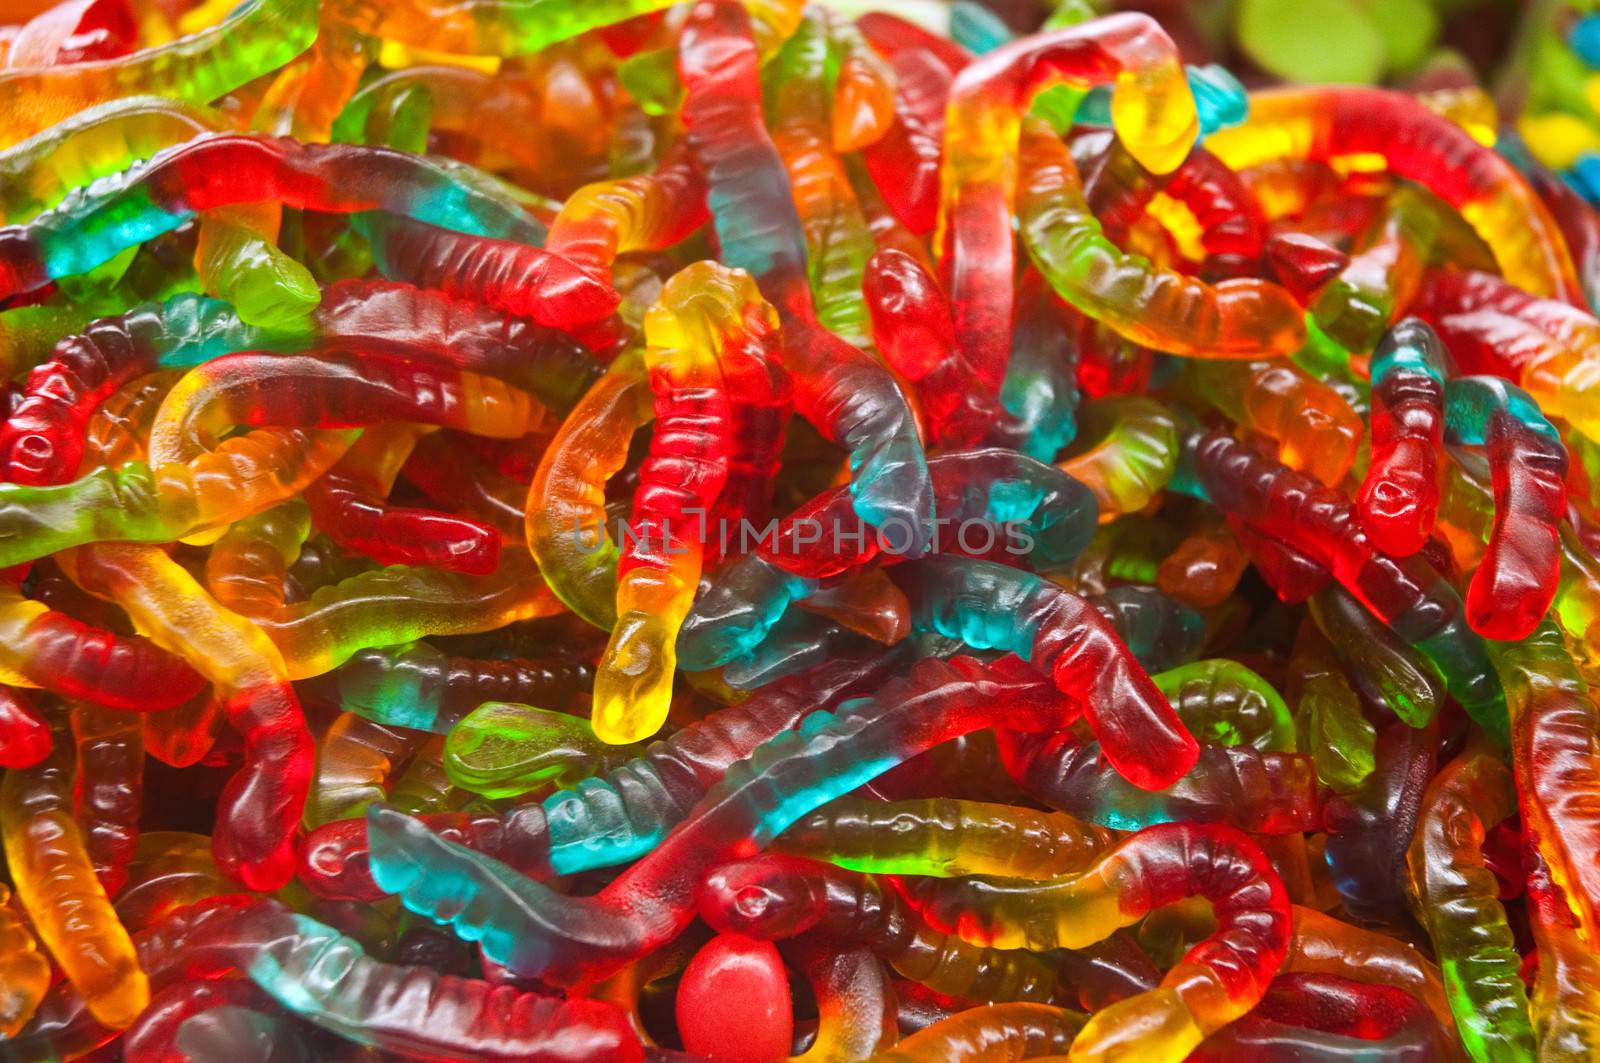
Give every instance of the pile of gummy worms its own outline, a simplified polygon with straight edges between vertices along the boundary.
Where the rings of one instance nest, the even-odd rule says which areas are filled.
[[[1220,66],[1188,67],[1158,21],[1068,0],[1031,36],[966,12],[955,38],[887,10],[856,15],[798,0],[209,0],[66,0],[0,31],[0,1063],[471,1060],[542,1063],[1140,1061],[1584,1061],[1600,1051],[1600,306],[1600,213],[1521,152],[1497,153],[1494,107],[1478,90],[1246,89]]]

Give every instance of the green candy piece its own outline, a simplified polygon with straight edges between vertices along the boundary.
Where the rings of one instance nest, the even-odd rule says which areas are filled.
[[[1219,658],[1196,661],[1153,675],[1152,679],[1191,732],[1202,741],[1228,746],[1248,745],[1265,752],[1296,752],[1297,738],[1294,720],[1284,700],[1264,678],[1237,661]]]
[[[445,744],[444,767],[454,785],[493,799],[517,796],[542,786],[569,786],[590,775],[603,772],[610,763],[626,760],[637,752],[636,747],[608,745],[596,737],[587,719],[516,703],[487,702],[466,716],[450,733]]]
[[[1299,705],[1299,723],[1306,730],[1300,746],[1311,755],[1320,781],[1339,793],[1349,793],[1357,789],[1374,770],[1376,733],[1374,726],[1364,717],[1358,697],[1341,676],[1330,673],[1316,676],[1306,683]]]
[[[1235,31],[1241,48],[1265,71],[1283,78],[1308,83],[1376,83],[1383,71],[1388,49],[1379,26],[1363,7],[1352,0],[1241,0]]]
[[[682,104],[683,88],[678,76],[675,49],[667,48],[641,52],[623,61],[618,68],[617,75],[620,83],[647,114],[656,116],[675,113]]]
[[[1439,20],[1429,0],[1357,0],[1361,7],[1377,29],[1383,42],[1387,67],[1394,70],[1407,70],[1421,64],[1428,56],[1439,31]]]

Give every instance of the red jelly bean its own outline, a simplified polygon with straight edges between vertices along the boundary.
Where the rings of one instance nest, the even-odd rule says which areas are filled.
[[[677,1023],[687,1052],[724,1063],[764,1063],[790,1054],[793,1032],[793,1011],[789,992],[788,975],[775,944],[736,934],[722,934],[709,941],[692,959],[683,973],[676,1000]]]

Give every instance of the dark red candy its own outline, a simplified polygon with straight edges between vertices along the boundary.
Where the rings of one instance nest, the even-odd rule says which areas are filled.
[[[1312,295],[1347,266],[1350,260],[1347,254],[1311,236],[1299,233],[1290,232],[1277,234],[1269,238],[1265,248],[1266,258],[1279,282],[1285,287],[1302,303],[1308,303]]]

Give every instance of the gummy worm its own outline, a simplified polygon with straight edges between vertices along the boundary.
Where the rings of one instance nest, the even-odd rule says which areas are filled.
[[[344,104],[332,124],[329,140],[346,143],[378,143],[419,152],[426,151],[425,134],[434,131],[455,132],[482,144],[480,155],[493,155],[493,159],[478,158],[478,165],[499,160],[501,155],[525,173],[557,165],[553,147],[535,132],[541,121],[535,89],[525,81],[507,82],[481,71],[456,66],[419,64],[387,72],[362,86]],[[426,111],[427,128],[416,144],[405,141],[407,111],[412,108]],[[507,129],[531,134],[525,137],[505,136]]]
[[[432,502],[451,511],[459,511],[498,530],[503,543],[520,544],[525,530],[524,496],[528,482],[503,473],[493,461],[484,461],[484,449],[497,443],[513,452],[523,450],[525,457],[536,457],[545,437],[539,434],[551,420],[539,415],[535,421],[540,427],[514,440],[499,441],[452,432],[427,433],[418,438],[401,469],[401,475]]]
[[[214,445],[231,427],[241,424],[287,424],[340,428],[400,419],[443,426],[500,438],[517,438],[541,411],[525,392],[491,377],[448,369],[438,369],[374,354],[283,355],[242,352],[217,358],[188,372],[168,394],[152,426],[148,446],[150,460],[158,465],[188,462]]]
[[[1240,425],[1275,439],[1279,446],[1279,460],[1330,487],[1337,487],[1352,468],[1364,427],[1360,417],[1337,391],[1291,362],[1202,363],[1191,376],[1199,393]]]
[[[1264,752],[1294,752],[1296,745],[1295,725],[1287,705],[1273,686],[1258,674],[1238,662],[1223,657],[1192,662],[1151,676],[1153,682],[1173,706],[1188,730],[1198,738],[1225,746],[1249,745]]]
[[[1390,196],[1381,223],[1365,248],[1352,256],[1345,268],[1322,289],[1309,310],[1322,334],[1352,352],[1372,350],[1398,309],[1409,304],[1417,292],[1437,226],[1432,209],[1411,190],[1403,189]]]
[[[1157,177],[1145,170],[1113,139],[1107,135],[1106,157],[1092,181],[1086,181],[1085,194],[1108,234],[1119,240],[1118,231],[1132,227],[1157,191],[1188,208],[1199,228],[1199,243],[1205,255],[1198,270],[1203,277],[1216,280],[1247,275],[1257,269],[1266,241],[1266,222],[1259,202],[1237,174],[1204,148],[1195,146],[1172,173]]]
[[[872,46],[882,53],[892,56],[908,49],[925,49],[935,57],[950,71],[958,72],[974,60],[974,54],[961,44],[943,35],[933,32],[914,22],[885,11],[867,11],[856,19],[857,27]]]
[[[1220,1063],[1224,1061],[1261,1063],[1290,1057],[1327,1063],[1418,1063],[1451,1055],[1431,1014],[1408,993],[1388,986],[1370,985],[1332,975],[1285,973],[1276,977],[1255,1012],[1209,1038],[1190,1058],[1195,1063]]]
[[[1011,1002],[973,1008],[937,1022],[897,1042],[892,1048],[871,1057],[869,1063],[979,1063],[990,1058],[1043,1059],[1066,1050],[1084,1026],[1084,1015],[1043,1003]]]
[[[1585,312],[1555,300],[1535,298],[1496,277],[1478,273],[1432,274],[1426,278],[1419,304],[1464,372],[1492,374],[1517,382],[1534,397],[1544,414],[1564,419],[1591,440],[1600,435],[1600,423],[1590,414],[1593,368],[1586,350],[1600,332],[1600,322]]]
[[[276,889],[293,873],[295,829],[309,788],[313,757],[312,741],[281,655],[267,635],[245,618],[224,609],[179,565],[157,547],[99,542],[75,551],[72,575],[95,592],[111,597],[155,643],[181,655],[215,685],[230,722],[244,742],[244,763],[229,781],[218,803],[218,827],[212,840],[219,867],[251,888]]]
[[[249,620],[277,646],[291,680],[316,677],[342,664],[359,650],[408,642],[429,635],[462,634],[496,629],[518,620],[551,615],[560,609],[524,555],[504,555],[496,571],[480,576],[398,565],[360,573],[315,591],[307,600],[287,604],[273,593],[231,598],[235,607],[244,608],[247,600],[265,611],[249,614]],[[212,556],[218,567],[208,566],[207,580],[215,584],[243,576],[244,581],[262,579],[280,581],[289,559],[277,548],[265,550],[227,550]],[[229,571],[227,565],[247,563],[272,567]],[[252,534],[263,528],[259,523],[251,526]]]
[[[1249,564],[1248,554],[1223,521],[1207,521],[1183,540],[1174,551],[1161,561],[1156,573],[1156,586],[1171,597],[1185,604],[1198,608],[1205,608],[1219,604],[1233,593]]]
[[[805,242],[811,301],[820,324],[857,347],[867,344],[866,308],[861,291],[861,279],[874,242],[841,160],[835,153],[830,133],[827,85],[830,51],[825,12],[806,16],[773,59],[771,74],[772,141],[784,164]],[[838,93],[848,92],[842,64],[837,73]],[[835,113],[835,123],[848,120],[842,111]]]
[[[383,281],[352,280],[328,285],[307,330],[272,332],[244,325],[226,304],[191,294],[178,295],[163,304],[149,304],[97,322],[57,343],[50,357],[31,372],[22,399],[0,428],[1,473],[15,482],[36,484],[63,482],[77,470],[85,426],[96,405],[127,381],[160,367],[191,367],[233,351],[337,345],[504,377],[531,390],[553,409],[566,410],[585,385],[591,369],[587,354],[562,333],[439,293]]]
[[[386,799],[389,790],[405,765],[426,740],[426,736],[406,729],[382,726],[350,713],[341,713],[322,734],[318,747],[313,778],[302,821],[309,828],[314,829],[331,822],[361,815],[372,803]]]
[[[503,861],[527,875],[540,878],[629,862],[649,852],[737,762],[751,755],[760,744],[792,728],[807,712],[833,710],[843,699],[885,679],[893,669],[905,665],[906,651],[892,651],[865,657],[843,657],[765,687],[741,703],[722,709],[648,746],[643,755],[547,798],[542,805],[523,805],[502,817],[443,817],[424,820],[433,830]],[[352,820],[313,833],[302,848],[300,876],[319,896],[373,900],[382,896],[367,873],[366,824]]]
[[[239,1053],[258,1049],[263,1043],[270,1044],[274,1052],[309,1054],[328,1051],[334,1046],[314,1042],[313,1033],[290,1017],[271,1010],[269,1005],[253,1008],[237,1004],[219,1003],[185,1018],[173,1033],[171,1044],[173,1049],[194,1060],[233,1058]]]
[[[446,734],[481,704],[494,701],[563,706],[592,682],[593,670],[582,658],[562,656],[537,659],[516,658],[501,660],[446,655],[423,641],[400,646],[360,650],[328,676],[342,708],[382,724]]]
[[[905,543],[861,525],[852,528],[851,498],[845,488],[837,488],[819,495],[776,525],[769,543],[764,536],[756,548],[718,573],[709,591],[694,604],[679,636],[679,658],[686,668],[713,668],[753,652],[785,614],[790,605],[818,591],[821,581],[864,569],[875,562],[887,565],[903,559]],[[945,454],[928,462],[937,509],[949,531],[940,549],[964,549],[968,534],[991,555],[1025,546],[1035,563],[1048,567],[1070,561],[1088,541],[1095,510],[1087,490],[1070,476],[1015,453],[997,448]],[[978,520],[999,525],[1008,546],[998,547],[1001,536],[989,531],[979,540],[971,528]]]
[[[1170,598],[1156,587],[1124,584],[1087,598],[1110,624],[1141,666],[1151,672],[1170,669],[1192,660],[1198,653],[1205,636],[1204,618],[1196,611]]]
[[[874,344],[897,373],[912,384],[932,442],[951,449],[975,445],[988,437],[998,444],[1024,434],[994,395],[988,393],[957,346],[948,304],[933,278],[911,255],[887,247],[868,260],[862,281]]]
[[[791,1058],[790,1063],[832,1063],[866,1058],[895,1039],[895,992],[881,961],[868,949],[837,950],[833,943],[814,935],[805,935],[790,944],[784,952],[809,980],[819,1013],[815,1040],[805,1052]]]
[[[1371,364],[1371,459],[1357,499],[1357,510],[1364,530],[1378,549],[1393,556],[1406,557],[1421,549],[1433,528],[1439,504],[1438,477],[1445,419],[1445,379],[1449,372],[1445,353],[1434,331],[1417,318],[1406,318],[1387,331],[1374,353]]]
[[[524,704],[489,701],[479,705],[450,731],[444,750],[444,770],[456,786],[494,799],[514,796],[547,786],[569,787],[595,775],[610,773],[638,747],[615,746],[602,742],[583,718]]]
[[[1590,311],[1600,311],[1600,217],[1566,181],[1542,167],[1531,165],[1523,169],[1524,175],[1559,229],[1573,262]]]
[[[1292,907],[1292,933],[1289,952],[1281,970],[1296,973],[1330,974],[1361,982],[1398,988],[1424,1002],[1454,1044],[1455,1025],[1438,969],[1415,947],[1385,934],[1343,922],[1314,909],[1298,905]]]
[[[225,116],[204,106],[159,96],[143,95],[98,104],[68,118],[0,152],[0,219],[9,222],[24,220],[59,203],[71,190],[125,169],[137,161],[147,159],[173,145],[226,127]]]
[[[11,903],[11,889],[0,885],[0,979],[6,987],[0,998],[0,1034],[7,1038],[13,1038],[32,1015],[51,984],[52,972],[49,960],[39,952],[34,932]]]
[[[921,798],[936,793],[949,798],[974,802],[1000,802],[1009,805],[1020,805],[1025,798],[1020,788],[1007,787],[994,733],[981,732],[962,737],[892,769],[872,782],[863,792],[878,801],[890,803]],[[936,647],[941,640],[923,635],[919,640],[927,647]]]
[[[986,875],[1026,878],[1047,878],[1084,871],[1112,842],[1110,832],[1057,812],[1040,812],[1023,807],[939,798],[884,802],[848,797],[833,802],[794,824],[775,844],[782,851],[823,860],[861,872],[948,877]]]
[[[1045,962],[1026,952],[972,944],[952,933],[943,933],[926,925],[891,888],[862,873],[794,856],[766,854],[711,870],[698,892],[699,913],[715,930],[775,941],[813,930],[833,939],[862,944],[881,954],[899,973],[942,993],[982,1000],[1051,1000],[1057,989],[1057,975]]]
[[[332,464],[349,445],[351,432],[270,427],[232,438],[185,464],[153,465],[133,460],[116,469],[100,468],[77,480],[57,486],[0,485],[0,567],[17,564],[92,541],[167,542],[244,517],[302,489]]]
[[[1580,855],[1591,851],[1600,826],[1584,800],[1599,767],[1592,732],[1595,710],[1555,624],[1545,620],[1523,642],[1493,644],[1495,663],[1506,686],[1508,703],[1512,706],[1513,768],[1517,783],[1518,802],[1529,843],[1546,866],[1552,885],[1563,894],[1574,924],[1565,932],[1588,936],[1600,916],[1600,871]],[[1536,998],[1535,1011],[1549,1005]]]
[[[1516,813],[1516,796],[1511,772],[1484,743],[1476,742],[1450,763],[1428,784],[1418,825],[1407,855],[1413,912],[1432,938],[1461,1040],[1474,1060],[1533,1060],[1535,1053],[1526,992],[1519,975],[1520,961],[1493,873],[1484,864],[1482,846],[1485,832]]]
[[[735,764],[651,854],[630,866],[599,894],[585,899],[560,895],[488,858],[439,838],[421,823],[375,805],[368,813],[369,858],[375,882],[420,913],[453,915],[457,933],[482,942],[487,955],[521,975],[535,974],[554,985],[590,984],[676,936],[694,917],[694,892],[711,867],[762,848],[801,816],[927,748],[976,728],[999,725],[1024,730],[1059,728],[1076,709],[1053,691],[1040,691],[1029,667],[1012,657],[986,667],[960,657],[920,662],[905,680],[890,681],[874,698],[846,703],[836,713],[814,713],[800,729],[770,740],[749,759]]]
[[[1350,793],[1333,793],[1322,808],[1326,833],[1325,856],[1336,887],[1348,911],[1362,919],[1403,926],[1407,912],[1403,886],[1406,850],[1417,823],[1427,781],[1437,766],[1437,724],[1418,729],[1398,721],[1387,724],[1376,737],[1372,772]]]
[[[1364,716],[1362,703],[1344,672],[1314,631],[1303,628],[1292,657],[1295,682],[1290,691],[1297,704],[1297,726],[1300,740],[1315,763],[1319,780],[1339,794],[1360,794],[1375,769],[1376,727]],[[1386,794],[1379,780],[1373,780],[1366,796],[1380,806],[1367,820],[1367,827],[1389,809],[1381,801]],[[1361,824],[1344,822],[1345,808],[1340,808],[1341,829],[1360,831]],[[1358,862],[1355,870],[1358,878],[1366,876]],[[1379,891],[1387,891],[1386,881],[1377,884]]]
[[[90,323],[80,334],[66,336],[30,374],[20,400],[0,428],[0,453],[4,454],[3,477],[14,482],[40,485],[66,482],[76,473],[83,453],[87,425],[98,404],[127,383],[165,363],[182,365],[251,346],[252,331],[243,326],[224,304],[185,293],[159,307],[148,305]]]
[[[1118,1050],[1138,1049],[1143,1059],[1180,1061],[1209,1034],[1248,1012],[1260,999],[1288,953],[1290,934],[1290,905],[1282,884],[1259,848],[1239,831],[1220,825],[1167,824],[1150,827],[1128,839],[1080,875],[1044,883],[1015,880],[898,880],[904,895],[936,927],[949,927],[970,942],[1038,951],[1086,944],[1106,937],[1114,928],[1133,924],[1155,908],[1191,895],[1210,899],[1219,925],[1215,933],[1188,951],[1157,989],[1112,1004],[1091,1017],[1073,1044],[1072,1058],[1086,1060],[1114,1059]]]
[[[885,135],[892,121],[897,80],[891,65],[882,58],[853,21],[841,13],[825,9],[827,25],[829,62],[837,64],[830,107],[833,150],[841,153],[859,151],[875,143]]]
[[[634,432],[653,418],[651,394],[642,359],[636,352],[624,352],[578,402],[546,449],[527,493],[525,538],[551,591],[574,613],[607,632],[616,626],[616,571],[620,551],[607,532],[605,481],[624,467]]]
[[[186,662],[137,635],[122,635],[84,623],[23,596],[15,585],[0,581],[0,664],[28,681],[70,698],[81,698],[116,709],[140,712],[167,710],[192,698],[205,683]]]
[[[1594,989],[1600,973],[1592,953],[1577,930],[1571,905],[1542,856],[1536,850],[1524,856],[1527,869],[1527,902],[1533,939],[1538,951],[1539,965],[1530,1003],[1535,1042],[1548,1057],[1578,1059],[1594,1054],[1600,1020],[1600,1002]]]
[[[1012,353],[999,395],[1003,408],[1018,421],[1014,448],[1039,460],[1054,461],[1058,452],[1076,436],[1079,395],[1077,372],[1078,348],[1068,333],[1067,311],[1035,269],[1030,267],[1024,273],[1018,289],[1018,319],[1012,335]]]
[[[953,79],[952,69],[932,50],[916,47],[895,49],[889,60],[894,77],[893,120],[883,136],[863,148],[862,157],[869,175],[895,217],[915,236],[926,236],[936,225],[939,197],[939,177],[944,129],[944,115]]]
[[[282,208],[272,201],[218,207],[200,215],[194,263],[202,291],[231,303],[242,321],[265,327],[292,328],[305,319],[318,302],[319,294],[314,277],[309,269],[277,248]]]
[[[1307,159],[1321,162],[1348,155],[1380,155],[1391,173],[1422,185],[1458,211],[1493,252],[1507,281],[1537,296],[1559,298],[1579,306],[1582,295],[1560,234],[1545,209],[1508,161],[1409,95],[1380,89],[1349,87],[1315,87],[1252,92],[1249,116],[1242,125],[1210,135],[1206,147],[1236,171],[1279,159]]]
[[[1280,537],[1331,571],[1348,591],[1430,660],[1444,678],[1448,690],[1491,735],[1505,738],[1504,694],[1489,667],[1482,640],[1467,627],[1461,602],[1453,588],[1421,557],[1394,559],[1376,552],[1357,524],[1353,506],[1340,495],[1269,459],[1259,457],[1226,435],[1214,432],[1200,437],[1196,454],[1199,478],[1220,507],[1271,536]]]
[[[73,817],[73,746],[63,727],[55,732],[52,752],[34,768],[7,771],[0,783],[0,826],[8,867],[20,901],[35,931],[70,983],[81,993],[96,1021],[120,1030],[130,1024],[148,1003],[149,985],[127,932],[121,925],[96,874],[82,835]]]
[[[960,639],[974,649],[994,649],[1021,655],[1052,680],[1057,690],[1084,713],[1117,773],[1141,789],[1161,789],[1177,781],[1194,765],[1200,749],[1160,692],[1132,658],[1111,627],[1088,602],[1036,576],[993,563],[951,558],[933,558],[917,563],[900,583],[911,603],[913,627]]]
[[[128,247],[173,230],[200,212],[242,203],[275,201],[291,207],[342,212],[392,210],[425,222],[486,237],[533,239],[542,235],[515,205],[505,203],[460,176],[467,168],[377,147],[306,144],[287,139],[220,133],[168,149],[142,165],[73,192],[60,203],[22,225],[0,227],[0,297],[32,291],[57,278],[89,271]],[[604,301],[607,287],[572,265],[547,255],[545,261],[563,267],[550,269],[582,291],[562,293],[569,299]],[[221,171],[230,175],[226,183],[211,179]]]
[[[550,228],[544,248],[607,280],[619,254],[670,247],[694,232],[708,219],[704,182],[686,151],[674,145],[653,173],[585,185],[567,198]]]
[[[1018,146],[1022,136],[1023,114],[1034,96],[1056,83],[1084,87],[1111,80],[1116,86],[1112,107],[1113,124],[1129,151],[1153,172],[1171,172],[1187,153],[1199,129],[1195,108],[1175,46],[1155,21],[1144,15],[1122,14],[1084,25],[1019,39],[978,59],[956,75],[946,116],[940,206],[934,241],[940,252],[955,315],[955,333],[987,388],[998,392],[1010,351],[1013,260],[1012,216],[1018,205]]]
[[[380,563],[428,566],[477,575],[489,574],[498,566],[501,535],[496,528],[473,519],[427,509],[390,504],[386,497],[417,439],[425,430],[415,424],[387,424],[369,427],[343,457],[305,491],[304,498],[316,527],[342,547],[365,555]]]
[[[0,685],[0,767],[16,770],[32,767],[48,756],[52,745],[49,727],[25,695],[11,686]]]
[[[177,1053],[177,1039],[190,1018],[218,1011],[260,1015],[260,1011],[245,1011],[246,1006],[264,1010],[272,1006],[271,999],[247,979],[225,979],[216,981],[181,982],[167,986],[152,995],[151,1004],[124,1036],[122,1044],[125,1053],[135,1059],[166,1059]],[[274,1031],[282,1041],[289,1041],[295,1031]]]
[[[597,670],[592,718],[596,736],[618,745],[650,737],[666,719],[676,665],[675,638],[698,588],[708,529],[693,526],[705,520],[724,485],[733,444],[729,398],[717,354],[726,343],[738,343],[743,333],[776,329],[776,317],[748,276],[702,261],[679,272],[668,282],[645,320],[645,360],[655,398],[655,427],[634,495],[631,544],[625,535],[618,564],[617,622]]]
[[[405,0],[401,3],[376,6],[351,0],[342,0],[334,6],[334,16],[366,35],[398,41],[412,47],[464,55],[518,56],[531,54],[584,33],[670,6],[662,0],[601,0],[597,3],[574,4],[571,0],[478,0],[465,6],[450,0]]]
[[[128,867],[129,880],[115,902],[117,912],[124,925],[135,935],[153,926],[177,909],[210,897],[230,892],[232,887],[217,867],[211,854],[210,839],[203,835],[180,832],[142,832],[133,858]]]
[[[324,143],[330,141],[333,125],[347,103],[360,86],[361,76],[378,51],[377,44],[336,19],[319,19],[318,35],[311,48],[279,69],[252,116],[251,125],[256,131],[293,137],[301,141]]]
[[[1000,734],[1001,759],[1012,778],[1037,800],[1089,823],[1120,830],[1137,830],[1157,824],[1188,821],[1224,823],[1259,834],[1290,834],[1314,828],[1320,822],[1317,782],[1311,758],[1294,752],[1264,752],[1252,747],[1202,743],[1194,767],[1170,786],[1154,791],[1137,787],[1124,778],[1104,754],[1102,742],[1084,741],[1072,735],[1018,735]]]
[[[725,0],[702,0],[691,12],[679,41],[679,68],[687,93],[682,115],[690,149],[706,179],[708,203],[725,263],[750,273],[779,312],[785,332],[784,364],[794,378],[796,409],[825,436],[850,450],[855,511],[875,528],[894,521],[912,534],[914,556],[924,548],[934,511],[925,457],[903,395],[886,368],[819,325],[809,291],[804,240],[785,169],[763,121],[756,49],[742,8]]]
[[[383,1050],[420,1058],[479,1058],[500,1063],[574,1063],[596,1059],[641,1063],[640,1044],[619,1008],[600,1001],[558,999],[476,979],[442,975],[431,968],[384,963],[370,958],[358,942],[307,916],[294,913],[278,901],[249,899],[227,918],[200,924],[186,945],[201,973],[213,976],[237,968],[293,1014],[342,1037]]]
[[[1228,279],[1212,285],[1122,251],[1103,234],[1101,224],[1087,204],[1072,153],[1059,137],[1037,118],[1022,122],[1018,165],[1023,175],[1014,197],[1019,229],[1033,262],[1061,296],[1080,311],[1135,342],[1174,354],[1209,359],[1261,358],[1291,353],[1304,342],[1303,311],[1287,289],[1255,278]],[[960,331],[960,291],[953,286],[952,291]]]
[[[1477,376],[1449,379],[1445,389],[1445,442],[1485,447],[1493,478],[1495,515],[1484,558],[1468,585],[1466,616],[1473,630],[1491,639],[1520,639],[1530,634],[1548,610],[1558,588],[1560,564],[1559,525],[1567,510],[1567,452],[1558,434],[1527,393],[1497,377]]]
[[[1177,466],[1179,445],[1176,420],[1166,405],[1147,397],[1130,395],[1100,398],[1082,410],[1083,440],[1095,440],[1081,452],[1058,463],[1058,467],[1089,487],[1098,502],[1102,521],[1142,509],[1166,486]]]
[[[769,515],[774,478],[780,465],[793,403],[793,383],[781,363],[780,333],[764,327],[749,327],[728,332],[716,356],[728,394],[732,445],[723,488],[710,509],[708,528],[717,530],[705,538],[705,566],[720,565],[729,546],[729,529],[741,529],[765,521]],[[760,304],[749,302],[746,313],[757,311]]]
[[[141,721],[137,716],[82,703],[71,706],[70,716],[71,732],[76,745],[77,771],[73,795],[73,817],[82,825],[84,845],[97,875],[108,894],[117,894],[127,880],[127,865],[134,855],[143,793],[143,747]]]
[[[392,806],[410,815],[435,814],[455,809],[471,801],[471,795],[455,787],[443,761],[444,738],[435,736],[422,742],[417,752],[389,788],[387,799]]]
[[[1309,599],[1310,614],[1344,665],[1345,674],[1364,698],[1387,707],[1394,715],[1414,728],[1424,726],[1434,717],[1442,698],[1439,680],[1423,657],[1341,588],[1327,586]]]
[[[9,146],[89,107],[134,92],[172,97],[203,105],[280,66],[310,46],[317,33],[316,4],[311,0],[247,0],[216,25],[166,44],[117,58],[43,67],[0,71],[0,95],[12,103],[0,131],[0,145]]]
[[[224,706],[209,688],[183,705],[163,713],[147,715],[141,720],[146,753],[173,767],[190,767],[200,762],[214,746]]]

